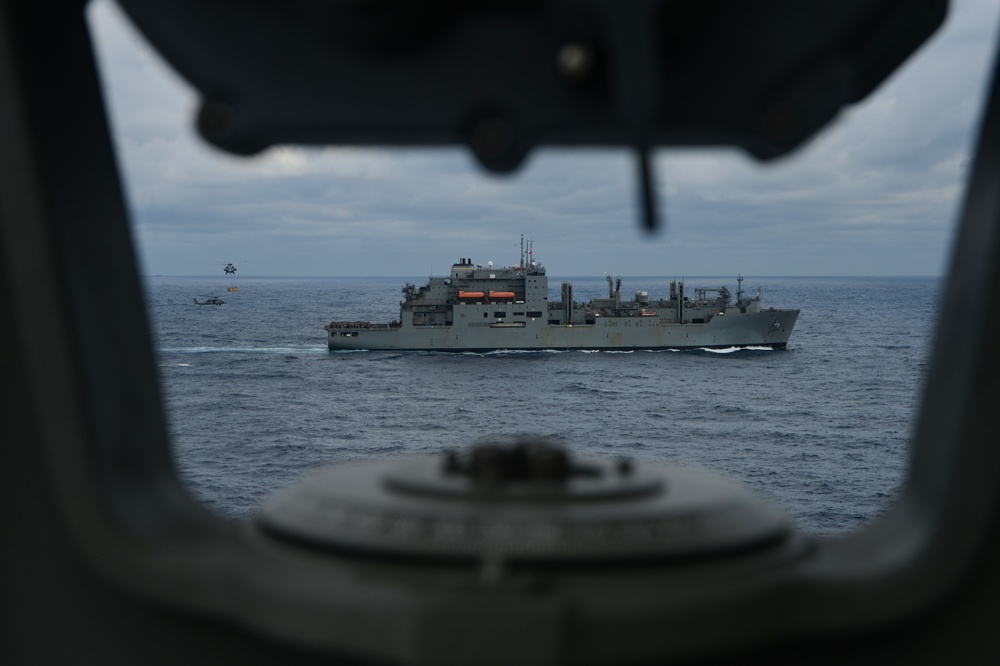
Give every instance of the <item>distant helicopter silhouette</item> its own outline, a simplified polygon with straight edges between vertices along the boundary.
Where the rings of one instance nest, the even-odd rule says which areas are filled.
[[[195,304],[202,305],[221,305],[226,302],[218,296],[214,296],[212,297],[206,297],[204,301],[200,301],[196,298],[194,298]]]
[[[234,262],[230,262],[225,265],[223,270],[226,275],[234,276],[237,272],[237,268]],[[231,281],[231,283],[227,290],[231,293],[237,292],[238,288]]]

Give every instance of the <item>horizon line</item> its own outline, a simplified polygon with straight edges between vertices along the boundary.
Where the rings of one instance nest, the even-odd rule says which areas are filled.
[[[266,275],[259,274],[243,275],[239,277],[198,274],[172,274],[156,273],[154,274],[142,274],[139,278],[188,278],[230,280],[257,279],[347,279],[368,278],[391,279],[410,279],[418,277],[414,274],[394,275]],[[770,274],[768,275],[752,275],[753,278],[790,278],[805,279],[828,278],[862,278],[871,279],[894,278],[945,278],[947,274],[850,274],[788,275]],[[622,274],[622,278],[669,279],[695,279],[731,277],[727,275],[715,274],[689,275],[685,274],[661,275]],[[603,275],[554,275],[560,279],[604,279]],[[430,277],[447,277],[444,275],[435,275]],[[745,274],[743,279],[749,279]],[[546,277],[553,277],[548,273]]]

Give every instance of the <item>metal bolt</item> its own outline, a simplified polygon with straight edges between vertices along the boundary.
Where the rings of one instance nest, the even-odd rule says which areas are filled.
[[[203,136],[211,140],[217,140],[223,138],[231,129],[235,115],[231,106],[218,100],[206,100],[199,111],[197,122],[199,130]]]
[[[791,140],[801,132],[803,124],[799,107],[785,100],[781,100],[770,105],[764,109],[760,119],[760,128],[764,135],[772,140],[782,142]]]
[[[593,70],[595,62],[595,53],[593,48],[587,44],[580,42],[571,42],[562,46],[557,52],[556,61],[557,71],[567,80],[573,82],[580,82],[587,78]]]
[[[504,120],[496,117],[488,117],[478,122],[472,132],[472,147],[481,160],[486,161],[499,160],[508,155],[513,147],[515,135],[512,126]]]
[[[617,470],[621,476],[629,476],[633,471],[633,463],[631,459],[627,458],[622,458],[617,461]]]
[[[444,458],[443,471],[447,474],[456,474],[462,471],[459,455],[454,449],[449,449],[444,452]]]

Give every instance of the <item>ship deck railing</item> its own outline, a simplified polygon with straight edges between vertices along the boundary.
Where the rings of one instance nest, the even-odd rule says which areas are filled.
[[[363,321],[348,321],[343,322],[331,322],[323,327],[326,331],[335,330],[342,330],[363,329],[367,330],[376,329],[392,329],[401,327],[401,322],[395,321],[388,323],[374,323]]]

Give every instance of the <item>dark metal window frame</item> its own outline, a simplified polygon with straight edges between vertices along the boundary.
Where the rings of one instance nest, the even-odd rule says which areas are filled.
[[[147,616],[149,628],[166,620],[173,641],[219,641],[228,655],[239,652],[238,643],[261,645],[251,632],[234,642],[198,628],[211,617],[270,635],[267,650],[343,652],[419,662],[434,660],[434,628],[450,626],[439,643],[486,632],[452,610],[457,599],[504,621],[505,636],[531,637],[528,662],[555,660],[556,640],[539,627],[558,627],[586,645],[607,646],[606,659],[641,657],[628,651],[634,626],[624,633],[599,604],[566,613],[556,598],[459,584],[443,573],[437,589],[372,582],[381,564],[322,557],[267,540],[251,524],[219,518],[193,500],[180,483],[172,462],[152,348],[126,215],[81,4],[0,3],[0,242],[5,406],[3,496],[7,508],[4,580],[9,605],[25,595],[48,579],[83,581],[95,617]],[[994,82],[956,243],[931,365],[914,439],[909,477],[896,504],[871,527],[847,536],[813,542],[806,556],[765,571],[737,567],[658,574],[641,599],[663,638],[656,654],[687,657],[845,636],[862,649],[896,650],[924,639],[911,631],[946,632],[962,641],[989,640],[974,632],[992,617],[1000,590],[1000,436],[993,413],[1000,402],[1000,224],[1000,112]],[[26,542],[36,529],[56,546],[37,553]],[[61,619],[66,613],[53,604],[48,611]],[[634,578],[623,575],[620,591]]]

